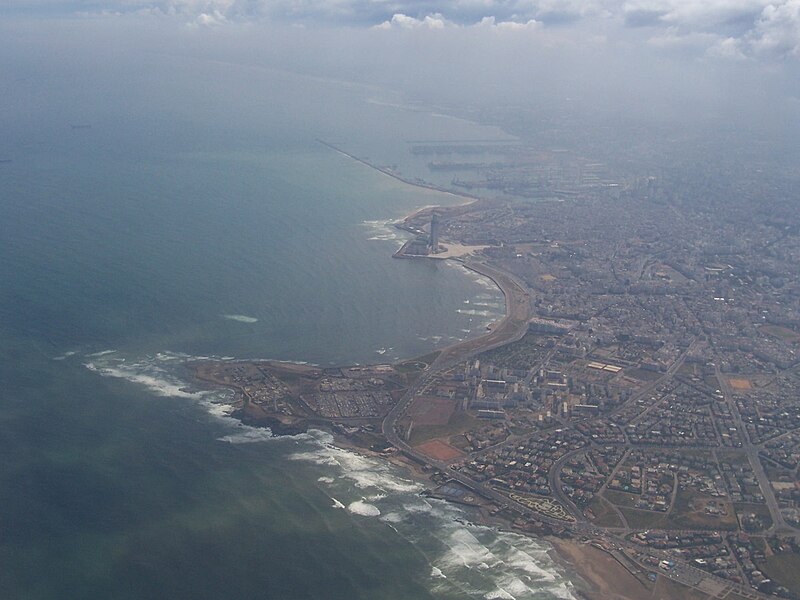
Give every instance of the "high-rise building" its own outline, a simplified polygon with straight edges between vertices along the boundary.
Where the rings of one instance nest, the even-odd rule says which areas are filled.
[[[438,213],[434,212],[433,211],[430,227],[429,252],[434,254],[439,252],[439,235],[440,223]]]

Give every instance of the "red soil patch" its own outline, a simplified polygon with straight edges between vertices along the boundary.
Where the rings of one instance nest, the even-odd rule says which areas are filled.
[[[415,447],[415,449],[436,460],[448,461],[465,455],[454,447],[440,440],[436,439],[424,443]]]
[[[748,390],[752,388],[752,386],[749,380],[745,379],[735,378],[731,378],[733,379],[729,379],[729,383],[733,389],[740,390]]]

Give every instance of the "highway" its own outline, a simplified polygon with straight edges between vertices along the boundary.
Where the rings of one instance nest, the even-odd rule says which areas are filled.
[[[382,422],[382,433],[388,442],[408,457],[422,464],[430,465],[464,486],[501,507],[510,507],[519,514],[556,527],[567,527],[573,534],[601,540],[623,554],[626,559],[646,571],[654,571],[653,567],[642,563],[636,556],[645,554],[674,562],[674,568],[657,570],[663,576],[716,597],[723,597],[732,591],[745,598],[767,599],[772,597],[753,590],[750,586],[736,584],[699,569],[685,562],[676,560],[674,555],[654,549],[641,547],[620,537],[628,530],[604,529],[590,524],[580,511],[561,492],[558,472],[566,461],[587,448],[568,453],[559,459],[549,474],[549,482],[555,499],[563,504],[573,516],[577,516],[576,522],[568,522],[552,518],[524,506],[485,484],[476,481],[451,467],[447,462],[434,460],[411,447],[397,430],[397,425],[418,392],[434,375],[478,354],[522,339],[528,329],[528,321],[531,317],[530,298],[524,284],[512,275],[500,271],[482,262],[473,261],[465,266],[492,279],[504,293],[506,304],[506,315],[488,334],[458,343],[443,350],[392,408]],[[623,406],[629,405],[650,394],[660,385],[673,377],[683,364],[694,343],[693,341],[661,377],[647,385],[629,399]],[[751,461],[760,468],[759,481],[764,489],[765,497],[771,498],[770,511],[777,515],[774,522],[786,527],[756,455]],[[748,452],[757,454],[757,448],[748,444]],[[741,426],[741,421],[737,410],[736,415]]]

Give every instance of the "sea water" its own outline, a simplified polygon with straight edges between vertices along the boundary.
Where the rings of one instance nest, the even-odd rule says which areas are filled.
[[[407,163],[408,140],[421,137],[449,140],[485,138],[503,133],[375,100],[376,91],[273,72],[208,64],[201,81],[173,60],[142,70],[57,73],[31,65],[25,78],[5,88],[11,109],[3,111],[0,174],[0,483],[0,594],[4,598],[536,598],[569,597],[571,586],[537,541],[471,524],[459,508],[419,496],[422,487],[393,465],[337,448],[323,432],[278,439],[230,419],[227,391],[197,391],[184,366],[193,358],[268,358],[334,365],[390,361],[419,355],[480,332],[503,315],[503,297],[488,281],[449,263],[390,259],[405,237],[390,223],[418,206],[451,202],[456,198],[401,183],[319,144],[319,137],[383,164]]]

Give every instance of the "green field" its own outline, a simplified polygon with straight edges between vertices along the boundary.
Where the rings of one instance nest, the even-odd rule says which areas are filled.
[[[660,529],[669,528],[667,514],[643,510],[624,508],[620,508],[620,511],[624,516],[630,528],[635,529]]]
[[[794,591],[800,590],[800,555],[796,554],[787,553],[773,555],[767,558],[764,563],[759,565],[765,574],[776,582]]]
[[[463,411],[457,410],[452,415],[448,423],[444,425],[421,425],[413,427],[409,442],[413,446],[437,438],[448,438],[453,435],[462,434],[469,430],[478,428],[485,423]]]
[[[613,490],[606,490],[603,494],[608,501],[620,507],[629,508],[634,507],[635,503],[639,498],[639,495]]]
[[[592,522],[596,525],[602,527],[623,527],[624,525],[615,511],[611,507],[608,502],[603,500],[600,496],[594,496],[587,507],[594,513],[595,518]]]
[[[726,501],[727,515],[723,516],[713,516],[705,513],[703,507],[705,502],[712,500],[719,500],[701,494],[691,489],[685,490],[679,489],[675,500],[675,505],[668,518],[668,526],[674,528],[682,528],[719,530],[732,530],[738,528],[733,506]]]
[[[720,530],[733,530],[737,528],[737,524],[732,505],[728,504],[728,515],[716,517],[706,514],[701,506],[701,502],[710,498],[703,496],[692,490],[679,490],[675,500],[675,505],[669,513],[650,511],[632,508],[631,495],[617,492],[606,492],[606,499],[615,501],[631,528],[638,529],[656,528],[671,529],[697,529]],[[619,504],[616,500],[622,500],[627,504]]]

